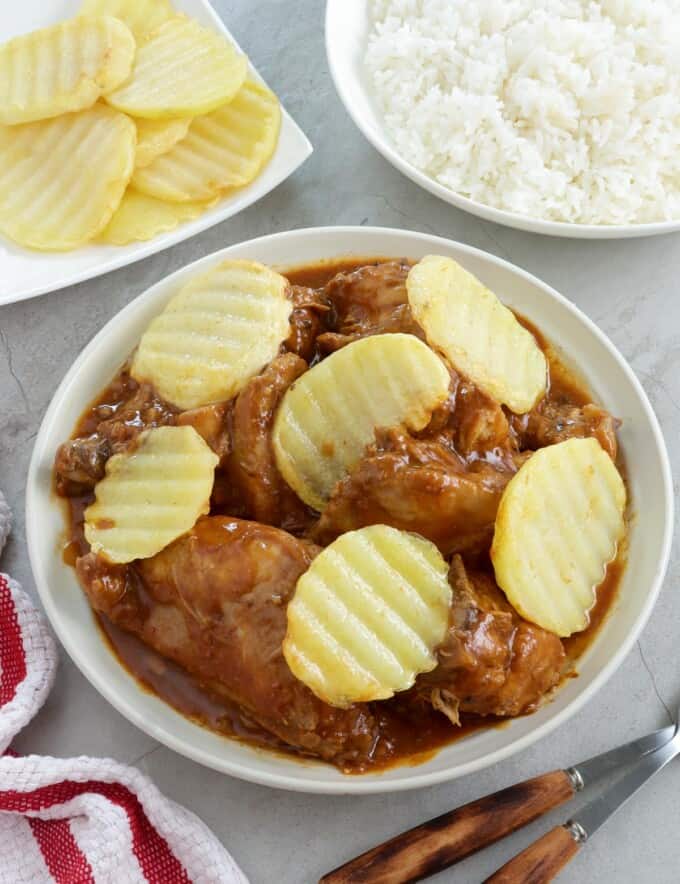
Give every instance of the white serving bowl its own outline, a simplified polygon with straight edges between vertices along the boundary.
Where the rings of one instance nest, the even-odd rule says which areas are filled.
[[[585,315],[558,293],[534,277],[504,261],[476,249],[429,235],[381,228],[343,227],[289,231],[232,246],[199,260],[158,282],[126,307],[103,328],[78,357],[54,395],[37,436],[27,480],[26,519],[29,553],[35,580],[48,617],[66,650],[89,681],[130,721],[163,744],[213,769],[262,784],[301,791],[327,793],[366,793],[410,789],[449,780],[493,764],[530,745],[568,719],[605,683],[631,648],[651,612],[667,566],[672,533],[673,501],[669,460],[657,421],[638,380],[616,349]],[[60,552],[65,526],[62,506],[51,488],[51,469],[57,446],[69,437],[85,406],[105,387],[137,343],[145,327],[186,279],[228,257],[253,259],[284,267],[340,256],[386,256],[419,258],[431,252],[454,257],[533,323],[560,349],[566,362],[580,367],[597,400],[623,419],[620,440],[628,470],[634,517],[631,524],[629,560],[614,609],[579,664],[579,677],[567,681],[553,701],[534,714],[458,740],[419,766],[398,766],[378,774],[345,777],[333,767],[258,750],[217,735],[190,722],[159,699],[142,690],[106,647],[72,569],[63,563]]]
[[[595,225],[551,221],[502,210],[467,198],[445,187],[403,158],[394,147],[372,96],[368,77],[364,69],[363,60],[370,30],[369,11],[369,0],[327,0],[326,15],[326,51],[330,71],[340,98],[353,121],[368,140],[394,167],[423,188],[449,203],[486,220],[510,227],[541,234],[574,238],[597,239],[613,239],[637,237],[669,233],[680,230],[680,219],[653,223],[621,225]]]

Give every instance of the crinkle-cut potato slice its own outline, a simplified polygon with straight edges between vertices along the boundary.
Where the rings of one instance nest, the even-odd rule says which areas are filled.
[[[138,192],[129,186],[120,204],[106,227],[98,237],[98,241],[113,245],[123,245],[138,241],[146,241],[161,233],[171,231],[181,223],[192,220],[214,205],[217,201],[182,203],[171,203],[162,201]]]
[[[130,29],[138,40],[145,37],[166,21],[177,14],[168,0],[83,0],[80,10],[80,15],[111,15],[123,21]]]
[[[189,117],[208,113],[223,104],[232,100],[245,81],[248,60],[223,36],[205,28],[187,17],[179,15],[163,23],[139,45],[131,77],[120,88],[105,96],[108,103],[120,110],[139,118],[162,119]]]
[[[186,136],[191,122],[191,117],[173,120],[151,120],[139,119],[135,120],[137,131],[137,144],[135,160],[135,168],[141,168],[147,166],[157,158],[171,149],[178,142]]]
[[[492,397],[518,414],[528,412],[543,395],[546,389],[547,365],[545,357],[532,334],[520,324],[512,312],[487,287],[452,259],[433,255],[422,258],[410,271],[407,280],[408,299],[414,316],[425,332],[428,342],[445,356],[454,368],[466,376]]]
[[[95,486],[95,502],[85,510],[85,536],[92,550],[110,562],[125,563],[155,555],[174,540],[191,529],[199,517],[208,511],[218,457],[192,426],[151,428],[141,433],[133,450],[112,456],[106,463],[106,476]]]
[[[289,283],[285,278],[262,264],[245,260],[227,260],[209,271],[194,278],[175,295],[144,332],[132,363],[131,373],[137,380],[149,380],[163,398],[183,411],[230,399],[238,393],[252,377],[277,355],[281,344],[289,334],[289,319],[294,305],[288,297]]]
[[[136,170],[133,179],[135,188],[164,200],[181,202],[207,199],[229,188],[245,186],[255,178],[274,152],[278,139],[281,121],[280,105],[275,95],[264,86],[249,80],[245,83],[234,100],[209,114],[195,118],[186,136],[169,151],[158,157],[150,164]]]
[[[0,126],[0,231],[22,246],[46,251],[73,249],[96,237],[106,226],[121,201],[133,171],[136,135],[134,124],[128,117],[102,104],[96,104],[91,109],[49,120],[9,127]]]
[[[124,23],[110,16],[76,18],[14,38],[0,47],[0,124],[13,125],[50,118],[90,107],[102,95],[114,89],[126,80],[132,69],[136,46],[134,37]]]
[[[626,491],[622,478],[610,457],[593,438],[575,438],[539,450],[523,465],[505,489],[498,511],[491,553],[497,582],[517,612],[526,619],[560,636],[567,636],[587,628],[590,611],[596,599],[595,591],[605,576],[607,565],[615,558],[618,544],[625,532]]]
[[[418,674],[430,671],[438,664],[435,651],[444,639],[447,630],[452,593],[447,577],[448,566],[435,545],[421,536],[383,525],[375,525],[344,534],[322,551],[298,580],[294,596],[287,608],[287,632],[283,644],[283,653],[291,671],[321,699],[333,706],[345,708],[354,703],[386,699],[412,686]]]
[[[373,441],[375,428],[403,425],[417,432],[429,422],[433,410],[445,400],[449,390],[450,376],[442,360],[424,343],[413,335],[398,333],[370,336],[353,342],[332,354],[301,376],[285,394],[275,420],[272,438],[277,465],[283,477],[304,502],[320,511],[324,508],[336,483],[359,461],[367,445]]]

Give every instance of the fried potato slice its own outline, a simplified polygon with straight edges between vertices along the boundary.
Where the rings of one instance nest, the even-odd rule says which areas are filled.
[[[137,145],[135,161],[135,168],[141,168],[147,166],[160,156],[168,151],[187,134],[192,118],[185,118],[173,120],[149,120],[141,119],[135,120],[137,131]]]
[[[114,245],[123,245],[138,241],[147,241],[160,234],[172,230],[181,223],[196,218],[218,201],[183,203],[168,203],[140,193],[129,186],[121,202],[107,226],[98,237],[98,241]]]
[[[439,357],[415,336],[400,333],[370,336],[353,342],[332,354],[303,375],[285,394],[275,420],[272,439],[277,465],[283,477],[305,503],[322,511],[335,485],[360,459],[367,445],[373,441],[375,428],[405,424],[410,430],[420,430],[427,424],[434,409],[447,398],[450,380],[449,372]]]
[[[289,319],[294,305],[288,297],[289,284],[286,279],[264,265],[244,260],[227,260],[209,271],[194,278],[173,297],[144,333],[132,363],[131,373],[136,379],[150,381],[162,397],[182,410],[186,410],[230,399],[278,353],[281,344],[289,335]]]
[[[248,61],[225,37],[205,28],[185,16],[179,15],[161,24],[138,48],[132,75],[120,88],[107,95],[106,100],[114,107],[135,117],[155,119],[166,119],[188,117],[204,114],[233,99],[245,80]]]
[[[543,395],[546,387],[547,365],[545,357],[532,334],[520,324],[512,312],[500,302],[494,293],[452,259],[432,255],[421,259],[410,271],[407,280],[408,299],[414,316],[425,332],[428,342],[445,356],[454,368],[464,374],[485,392],[518,414],[529,411]]]
[[[567,636],[587,628],[590,611],[596,599],[595,590],[604,578],[607,566],[616,557],[617,547],[625,531],[626,492],[622,478],[610,457],[593,438],[575,438],[539,450],[524,464],[506,487],[498,510],[491,553],[497,582],[517,612],[526,619],[560,636]]]
[[[139,41],[176,14],[172,6],[168,0],[83,0],[80,11],[80,15],[111,15],[123,21]]]
[[[14,38],[0,47],[0,124],[13,125],[45,119],[90,107],[102,95],[114,89],[126,80],[131,71],[135,55],[135,39],[124,23],[110,16],[76,18]]]
[[[452,593],[447,577],[448,566],[435,545],[420,536],[383,525],[375,525],[344,534],[321,552],[298,580],[294,596],[287,608],[287,632],[283,644],[283,653],[291,671],[323,701],[343,709],[354,703],[386,699],[412,686],[418,674],[430,671],[438,664],[435,651],[444,639],[447,630]]]
[[[106,462],[106,476],[95,485],[95,502],[86,509],[84,531],[92,550],[110,562],[125,563],[153,556],[174,540],[192,528],[198,518],[209,511],[209,504],[218,457],[192,426],[169,426],[149,429],[139,435],[136,446],[130,451],[114,455]]]
[[[134,123],[127,117],[101,103],[89,109],[50,120],[9,127],[0,127],[0,231],[21,245],[41,250],[66,250],[75,248],[95,237],[105,228],[121,200],[133,170],[136,137]]]
[[[280,131],[281,115],[278,99],[270,90],[260,84],[249,80],[245,83],[234,100],[209,114],[195,118],[186,136],[169,151],[158,157],[150,164],[136,170],[133,181],[138,190],[165,200],[182,202],[208,199],[229,188],[245,186],[255,178],[274,152]]]

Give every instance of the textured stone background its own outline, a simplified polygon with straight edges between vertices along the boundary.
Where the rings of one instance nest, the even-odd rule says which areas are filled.
[[[1,565],[33,591],[23,530],[24,482],[33,440],[45,409],[59,381],[80,350],[109,318],[152,283],[187,263],[233,242],[290,228],[335,224],[370,224],[432,232],[476,246],[503,257],[536,274],[575,302],[609,335],[633,367],[652,400],[669,445],[675,477],[680,476],[680,290],[680,236],[602,243],[551,239],[505,229],[464,214],[420,190],[383,161],[357,131],[338,100],[327,69],[323,44],[323,2],[308,0],[216,0],[215,5],[245,50],[314,144],[315,153],[294,177],[240,216],[134,266],[34,300],[0,308],[0,484],[14,509],[17,526]],[[413,793],[358,798],[310,796],[275,791],[214,774],[164,748],[129,724],[96,693],[64,655],[55,689],[43,711],[18,740],[18,752],[108,755],[139,766],[169,795],[198,813],[220,836],[255,884],[310,882],[342,860],[403,829],[464,802],[522,779],[578,760],[664,724],[680,698],[680,629],[679,564],[676,548],[663,592],[640,642],[605,689],[565,726],[527,751],[502,764],[459,781]],[[592,841],[561,877],[565,884],[647,882],[671,884],[680,880],[680,761],[654,781]],[[434,880],[475,883],[565,815],[561,810]]]

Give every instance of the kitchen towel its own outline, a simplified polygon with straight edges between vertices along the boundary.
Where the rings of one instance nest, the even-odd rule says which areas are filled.
[[[57,650],[43,618],[17,582],[0,572],[0,884],[144,884],[247,884],[246,878],[220,842],[194,814],[162,795],[148,778],[135,769],[108,758],[20,756],[8,749],[12,740],[40,709],[52,686],[57,664]],[[0,492],[0,553],[9,532],[12,517]]]

